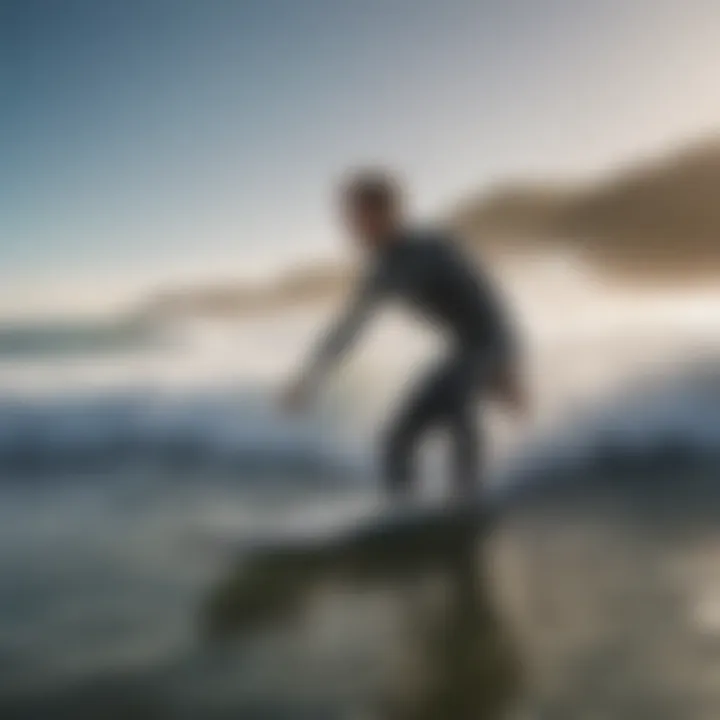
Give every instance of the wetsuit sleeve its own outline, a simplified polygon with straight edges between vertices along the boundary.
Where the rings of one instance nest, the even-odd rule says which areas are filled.
[[[311,356],[304,373],[304,380],[314,386],[317,385],[328,372],[340,359],[354,342],[385,296],[387,290],[386,273],[376,269],[369,273],[358,285],[344,310],[321,339]]]

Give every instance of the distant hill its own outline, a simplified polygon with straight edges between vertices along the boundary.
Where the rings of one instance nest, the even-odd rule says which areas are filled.
[[[488,250],[511,250],[541,246],[556,237],[565,214],[577,197],[577,190],[541,183],[536,184],[519,181],[502,183],[482,194],[465,199],[449,213],[450,224],[457,228],[465,239]]]
[[[582,252],[595,266],[619,278],[635,281],[654,279],[675,281],[720,276],[720,138],[698,143],[655,160],[625,168],[596,183],[588,185],[510,182],[466,199],[448,213],[449,220],[471,244],[491,257],[550,248],[567,248]],[[264,284],[231,283],[176,289],[158,294],[145,308],[145,314],[191,314],[220,316],[270,311],[293,304],[317,300],[336,294],[346,287],[352,274],[349,269],[329,264],[301,268]]]
[[[720,139],[713,139],[675,152],[657,160],[624,169],[594,185],[573,188],[547,185],[510,184],[458,206],[452,218],[473,243],[498,251],[548,245],[580,249],[599,267],[621,274],[693,275],[720,272]]]
[[[155,317],[168,315],[230,317],[240,314],[270,312],[299,303],[311,302],[332,296],[347,286],[351,270],[329,264],[302,268],[270,280],[255,283],[243,282],[229,282],[173,289],[159,292],[141,310],[142,315]]]

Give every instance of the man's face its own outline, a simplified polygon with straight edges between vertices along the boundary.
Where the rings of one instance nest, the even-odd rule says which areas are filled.
[[[371,249],[380,245],[392,230],[394,223],[394,217],[387,207],[381,207],[376,204],[354,200],[345,200],[343,211],[345,224],[351,237],[364,249]]]

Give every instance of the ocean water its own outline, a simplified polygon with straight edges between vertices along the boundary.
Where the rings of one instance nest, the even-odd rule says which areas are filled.
[[[336,531],[371,511],[378,499],[373,453],[373,435],[415,368],[438,351],[433,339],[392,315],[380,321],[307,418],[286,418],[275,405],[278,383],[297,363],[330,310],[322,306],[234,323],[202,321],[135,323],[111,318],[40,323],[6,322],[0,330],[0,718],[254,718],[303,719],[494,717],[611,718],[715,718],[720,712],[720,578],[715,567],[720,549],[720,355],[715,335],[720,299],[707,293],[624,293],[569,275],[566,268],[542,267],[507,282],[528,336],[528,362],[538,409],[535,421],[522,428],[488,417],[495,448],[490,466],[491,490],[503,509],[500,521],[475,558],[485,580],[469,595],[436,588],[434,574],[421,570],[399,590],[381,573],[381,557],[369,556],[370,577],[355,583],[322,583],[300,617],[208,638],[206,609],[216,587],[237,574],[243,553],[266,537],[333,538]],[[438,490],[439,458],[430,452],[425,480],[429,496]],[[232,536],[232,554],[206,540]],[[322,570],[331,579],[339,567]],[[289,600],[297,587],[282,589]]]

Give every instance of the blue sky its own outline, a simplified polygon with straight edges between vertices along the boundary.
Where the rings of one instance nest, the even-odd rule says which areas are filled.
[[[77,278],[170,276],[176,269],[242,274],[256,257],[329,253],[337,233],[330,206],[332,181],[350,164],[379,162],[396,168],[409,180],[419,212],[433,212],[465,193],[505,176],[583,176],[719,127],[720,4],[712,0],[113,0],[0,0],[0,283],[10,286],[59,276]]]

